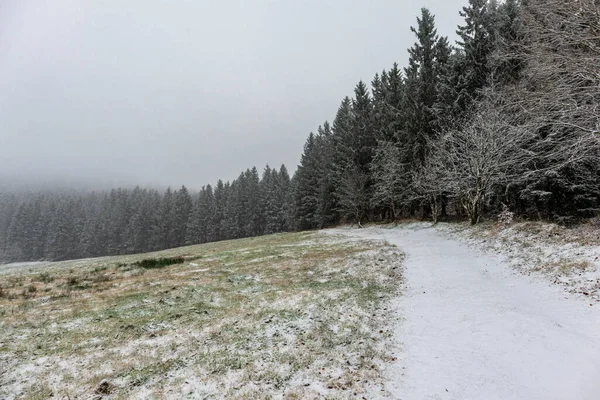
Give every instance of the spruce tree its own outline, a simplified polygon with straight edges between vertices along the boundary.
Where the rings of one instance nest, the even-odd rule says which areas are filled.
[[[201,213],[202,239],[202,243],[211,242],[216,240],[216,228],[214,225],[213,217],[216,212],[215,199],[212,186],[209,184],[201,197],[200,198],[201,203],[200,206],[202,212]]]
[[[335,189],[332,178],[333,164],[333,144],[331,127],[326,120],[322,126],[319,126],[315,140],[317,164],[320,166],[318,180],[319,197],[318,206],[317,219],[319,228],[335,223],[337,219],[336,205],[334,194]]]
[[[335,152],[332,164],[334,173],[332,183],[335,188],[334,194],[339,211],[342,217],[360,223],[363,218],[367,217],[371,210],[369,200],[371,187],[370,170],[376,142],[375,132],[373,130],[373,114],[372,101],[366,85],[361,80],[355,88],[353,100],[344,99],[339,109],[334,123],[332,137],[335,148]]]
[[[211,226],[211,235],[213,240],[216,241],[222,240],[224,239],[221,233],[221,224],[224,217],[224,210],[226,198],[225,186],[222,180],[218,180],[214,190],[214,212],[212,216],[210,224]]]
[[[278,207],[276,196],[276,192],[277,182],[279,178],[276,170],[269,168],[271,167],[267,164],[263,172],[262,178],[260,182],[260,205],[261,225],[264,226],[264,233],[269,234],[274,233],[278,231],[277,221]]]
[[[437,98],[437,90],[438,86],[437,73],[438,68],[437,61],[439,37],[436,30],[434,16],[424,7],[421,11],[421,17],[417,19],[417,28],[411,27],[411,31],[416,35],[417,41],[409,50],[409,66],[405,69],[406,79],[405,112],[406,118],[402,144],[413,151],[407,152],[406,162],[416,167],[424,162],[428,140],[434,137],[436,116],[434,108]]]
[[[460,39],[457,43],[464,53],[464,62],[458,88],[460,98],[459,102],[465,106],[465,113],[472,103],[480,98],[482,89],[491,83],[491,57],[495,47],[495,5],[490,6],[488,0],[469,0],[469,4],[458,13],[464,18],[464,25],[458,27],[457,33]]]
[[[318,228],[319,184],[319,168],[316,150],[315,134],[311,132],[304,146],[304,151],[301,157],[301,161],[296,173],[296,186],[295,190],[296,212],[295,218],[298,224],[298,228],[304,230]]]
[[[294,230],[296,229],[294,217],[295,213],[294,202],[294,197],[295,189],[292,184],[287,168],[282,164],[277,175],[276,195],[276,199],[275,201],[278,206],[277,223],[278,227],[277,232],[282,232]]]
[[[261,234],[264,230],[264,226],[262,223],[262,218],[260,212],[260,179],[258,171],[256,167],[252,167],[252,169],[246,171],[245,175],[246,183],[246,205],[245,212],[247,216],[245,223],[244,230],[245,236],[256,236]]]

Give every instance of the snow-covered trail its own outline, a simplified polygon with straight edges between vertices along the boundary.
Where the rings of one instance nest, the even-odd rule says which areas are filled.
[[[406,289],[396,305],[401,318],[396,328],[397,339],[402,348],[397,361],[386,372],[389,382],[388,389],[393,398],[409,400],[432,399],[525,399],[600,400],[600,307],[564,293],[562,289],[516,273],[498,259],[468,247],[431,228],[415,228],[343,230],[337,232],[365,238],[383,239],[401,248],[406,254]]]

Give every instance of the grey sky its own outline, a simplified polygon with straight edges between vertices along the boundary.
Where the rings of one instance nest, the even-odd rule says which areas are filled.
[[[227,1],[181,0],[2,0],[0,8],[0,175],[24,178],[79,180],[106,185],[135,183],[178,186],[184,184],[196,189],[219,178],[232,179],[245,167],[284,164],[294,171],[307,135],[325,120],[332,120],[342,97],[351,95],[354,85],[361,79],[369,82],[375,73],[397,61],[404,67],[408,48],[415,40],[409,29],[423,5],[435,13],[439,33],[453,38],[456,25],[462,22],[458,12],[467,0],[433,0],[417,2],[402,0],[231,0]]]

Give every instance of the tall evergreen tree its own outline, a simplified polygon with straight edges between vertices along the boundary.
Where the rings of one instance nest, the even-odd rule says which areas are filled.
[[[278,231],[277,221],[278,207],[276,196],[277,183],[278,177],[277,170],[271,169],[268,163],[264,170],[260,184],[260,204],[261,224],[264,228],[264,233],[269,234],[274,233]]]
[[[214,212],[212,216],[210,224],[211,228],[211,235],[213,240],[217,241],[225,239],[221,233],[221,224],[224,218],[224,210],[226,198],[225,186],[222,180],[218,180],[214,190]]]
[[[335,223],[338,217],[336,210],[337,206],[334,195],[335,187],[333,183],[332,175],[334,159],[333,156],[333,144],[331,127],[326,120],[323,126],[319,126],[315,140],[316,150],[315,148],[317,162],[320,167],[318,181],[319,196],[317,218],[319,227],[323,227]]]
[[[466,112],[472,102],[480,98],[482,89],[491,83],[491,56],[495,49],[495,20],[496,8],[495,3],[491,3],[487,0],[469,0],[469,4],[458,13],[464,18],[464,25],[458,27],[456,32],[460,39],[457,43],[464,52],[464,57],[458,90],[460,98],[459,102],[464,105]]]
[[[492,71],[497,82],[501,85],[516,84],[521,77],[525,62],[520,50],[523,44],[523,30],[520,1],[518,0],[505,0],[498,8],[495,31],[496,50],[492,58]]]
[[[434,107],[438,97],[438,85],[437,72],[439,68],[437,59],[440,39],[437,33],[434,16],[424,7],[421,11],[421,17],[417,19],[417,28],[411,27],[412,32],[416,35],[417,41],[409,50],[409,66],[405,69],[406,81],[405,112],[406,123],[401,141],[405,148],[412,150],[403,152],[406,156],[405,162],[416,167],[424,162],[428,140],[434,137],[436,124],[436,117]]]
[[[371,188],[370,169],[376,142],[376,135],[373,129],[373,105],[368,89],[361,80],[355,88],[353,100],[346,99],[342,102],[335,121],[332,135],[336,149],[333,164],[336,173],[332,182],[335,188],[335,196],[341,216],[359,223],[371,212],[369,199]]]
[[[201,216],[201,222],[203,229],[203,242],[211,242],[216,240],[216,228],[214,225],[213,218],[216,213],[216,205],[215,198],[212,186],[209,183],[206,187],[204,195],[200,197],[201,203],[201,209],[203,210]]]
[[[246,184],[246,191],[245,195],[246,201],[246,205],[245,212],[247,216],[243,230],[245,236],[256,236],[262,234],[264,227],[262,223],[262,218],[260,212],[260,179],[258,171],[256,167],[252,167],[252,169],[247,170],[245,174]]]
[[[277,232],[283,232],[293,230],[296,228],[294,220],[295,211],[294,204],[294,196],[295,190],[286,167],[282,164],[277,175],[276,198],[276,202],[279,206],[278,214],[276,219],[278,226]]]
[[[174,193],[173,203],[170,215],[171,223],[171,231],[169,236],[173,239],[170,244],[173,247],[179,247],[185,244],[186,235],[186,231],[191,213],[193,203],[189,192],[185,186],[182,186],[179,190]]]
[[[295,217],[299,229],[313,229],[318,227],[319,183],[319,169],[315,136],[311,132],[304,146],[304,151],[301,157],[301,161],[296,173],[296,178],[295,199],[297,208]]]

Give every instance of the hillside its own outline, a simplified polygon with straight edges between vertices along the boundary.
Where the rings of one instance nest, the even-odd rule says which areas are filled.
[[[395,358],[388,321],[392,318],[389,303],[400,287],[403,255],[399,250],[379,241],[349,241],[343,237],[310,233],[284,234],[173,249],[155,253],[51,263],[4,265],[0,271],[0,398],[118,398],[272,398],[316,398],[322,395],[332,398],[360,397],[371,391],[381,392],[384,383],[379,367]]]
[[[154,253],[59,262],[10,264],[0,267],[0,398],[194,398],[247,398],[524,399],[596,399],[600,389],[596,378],[600,372],[599,243],[594,223],[570,229],[543,223],[484,224],[480,225],[411,223],[358,229],[347,227],[307,233],[283,234],[172,249]]]

